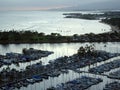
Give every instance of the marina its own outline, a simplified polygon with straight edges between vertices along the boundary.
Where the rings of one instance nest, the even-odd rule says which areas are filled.
[[[12,53],[6,53],[6,55],[0,55],[1,56],[0,59],[0,66],[5,65],[10,65],[14,63],[15,64],[26,62],[28,62],[32,61],[37,60],[43,57],[47,57],[49,55],[53,53],[53,52],[48,51],[36,50],[32,48],[28,49],[24,48],[22,51],[22,53],[16,53],[10,52]]]
[[[102,90],[119,90],[120,86],[120,83],[118,82],[114,82],[112,83],[106,84],[104,89]]]
[[[98,74],[90,74],[87,69],[88,66],[88,69],[92,67],[95,67],[97,62],[98,67],[100,62],[101,63],[105,64],[104,63],[107,61],[111,62],[111,59],[119,56],[118,52],[112,51],[114,52],[107,53],[109,51],[109,45],[111,46],[112,43],[108,43],[107,47],[105,47],[103,43],[99,48],[96,49],[100,52],[102,52],[101,49],[108,51],[106,52],[104,52],[104,54],[101,54],[104,56],[99,56],[103,58],[97,58],[98,61],[96,61],[89,63],[92,65],[86,64],[86,65],[78,63],[75,64],[75,62],[71,62],[71,64],[68,63],[68,62],[76,60],[76,58],[80,59],[75,54],[76,52],[79,48],[76,49],[73,54],[67,52],[66,55],[66,56],[59,57],[56,59],[50,59],[46,64],[42,62],[42,59],[40,59],[34,64],[30,64],[32,63],[26,65],[25,69],[22,69],[18,71],[11,68],[9,72],[11,71],[17,75],[17,73],[22,75],[18,75],[22,77],[22,79],[17,79],[17,82],[12,82],[11,87],[9,85],[8,83],[6,84],[5,85],[9,86],[9,88],[10,89],[14,90],[19,89],[23,90],[21,89],[30,90],[28,89],[32,88],[36,89],[41,87],[41,90],[46,90],[48,88],[52,87],[56,87],[56,85],[60,85],[61,83],[65,83],[69,81],[71,81],[82,76],[89,76],[93,77],[95,76],[100,78],[103,79],[103,82],[100,83],[104,83],[105,82],[103,78],[104,77],[105,79],[106,76]],[[87,62],[87,59],[83,58],[83,59],[80,58],[82,61],[80,62]],[[5,81],[9,80],[3,77],[2,76],[4,82]],[[4,85],[1,88],[3,90],[3,88],[7,88],[6,90],[8,89],[8,88],[8,87],[4,87]],[[66,51],[68,49],[68,51],[73,48],[67,48],[66,47]],[[55,55],[53,54],[56,53],[56,51],[53,50],[54,53],[49,56]],[[46,86],[43,86],[48,82],[50,83]],[[106,84],[109,80],[112,81],[109,79],[108,79],[107,78]],[[74,44],[76,46],[76,45],[80,46],[78,42],[78,44]],[[82,45],[81,46],[85,46],[86,44],[86,43]],[[94,61],[90,58],[89,56],[89,60]],[[22,64],[29,63],[30,62],[26,62]],[[98,43],[95,43],[95,48],[97,44]],[[43,73],[43,71],[47,72],[48,73]],[[70,43],[70,47],[73,45],[72,43],[71,45]],[[49,49],[48,49],[48,51],[53,51]],[[64,46],[65,46],[65,44],[61,44]],[[66,63],[64,62],[62,62],[62,61],[66,61]],[[107,58],[105,57],[103,57],[106,56],[107,54]],[[7,67],[6,70],[9,70]],[[56,46],[56,48],[55,50],[58,48]],[[61,67],[59,67],[59,65],[60,64]],[[9,67],[12,65],[8,65]],[[59,79],[62,79],[62,81],[60,80]],[[119,48],[117,47],[116,47],[117,49]],[[7,74],[8,76],[10,75],[8,74]],[[56,62],[59,62],[59,64],[58,63]],[[49,68],[48,70],[46,69]],[[32,74],[30,73],[33,72]],[[17,78],[16,75],[15,77]],[[105,49],[103,48],[107,48]],[[62,53],[61,55],[63,55]],[[46,58],[45,56],[44,58]],[[93,58],[92,56],[91,58]],[[63,63],[63,67],[62,65]],[[12,73],[11,75],[13,75]],[[57,81],[59,80],[59,82]],[[91,88],[90,86],[89,88]],[[101,88],[100,90],[102,90]],[[99,49],[100,48],[100,51]],[[113,53],[115,54],[112,54]],[[74,56],[71,56],[72,55]],[[113,60],[114,62],[114,59]],[[61,63],[60,62],[61,60]],[[47,70],[44,70],[45,69]],[[30,74],[27,74],[28,73]]]
[[[0,0],[0,62],[0,90],[120,90],[120,0],[58,0]]]
[[[103,81],[102,79],[98,78],[94,78],[82,76],[81,78],[78,78],[72,81],[67,82],[64,84],[59,85],[55,88],[53,87],[46,89],[49,90],[75,90],[73,89],[80,90],[84,90],[88,88],[93,85],[97,84]]]
[[[94,73],[99,73],[99,74],[110,71],[112,69],[119,68],[120,66],[120,60],[114,60],[114,61],[101,65],[94,68],[89,69],[89,72]]]

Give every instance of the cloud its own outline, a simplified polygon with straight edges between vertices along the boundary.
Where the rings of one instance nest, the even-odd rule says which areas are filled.
[[[92,3],[94,3],[107,2],[105,1],[109,2],[114,1],[112,0],[0,0],[0,7],[1,11],[3,8],[3,10],[12,9],[18,9],[22,8],[20,9],[25,8],[23,9],[27,8],[25,9],[38,8],[47,8],[45,9],[49,8],[53,8],[62,7],[60,8],[65,7],[71,7],[69,6],[73,7],[72,6],[84,5]],[[114,0],[115,1],[113,2],[117,2],[120,0]]]

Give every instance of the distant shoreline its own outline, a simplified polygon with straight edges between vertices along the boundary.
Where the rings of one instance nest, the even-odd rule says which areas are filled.
[[[117,12],[108,13],[110,12],[103,14],[102,16],[107,16],[108,18],[103,19],[102,18],[100,22],[103,23],[107,24],[111,27],[111,31],[103,33],[96,34],[92,33],[83,34],[83,35],[76,34],[69,36],[63,36],[59,34],[61,33],[53,33],[46,35],[47,34],[40,32],[42,33],[36,32],[38,31],[18,31],[14,30],[8,31],[0,31],[0,44],[23,44],[28,43],[26,44],[41,43],[71,43],[82,42],[80,43],[87,42],[120,42],[120,31],[119,27],[120,29],[119,21],[120,23],[120,18],[117,17],[118,15],[119,17],[120,13],[118,12],[116,13]],[[88,13],[85,17],[83,14],[82,17],[86,18],[91,19],[91,16],[93,17],[92,18],[96,18],[98,17],[100,18],[101,16],[96,14],[95,15],[90,15],[90,17]],[[75,13],[71,14],[71,15],[76,16],[72,18],[77,18],[82,15],[81,14],[73,14]],[[114,14],[117,18],[112,18]],[[109,18],[110,16],[111,18]]]

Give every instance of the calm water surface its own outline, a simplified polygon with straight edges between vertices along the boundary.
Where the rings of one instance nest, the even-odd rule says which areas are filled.
[[[45,32],[43,33],[49,34],[52,32],[59,33],[63,35],[72,35],[77,33],[78,34],[83,34],[92,32],[95,33],[101,33],[110,31],[111,28],[108,25],[100,23],[99,20],[92,20],[76,19],[72,19],[64,18],[63,13],[67,13],[65,12],[60,12],[40,11],[26,11],[28,12],[20,11],[11,11],[6,12],[0,12],[0,30],[13,30],[11,29],[20,30],[32,30],[40,32]],[[34,61],[33,61],[26,63],[20,63],[19,65],[15,65],[13,64],[9,66],[11,70],[13,68],[14,68],[18,70],[24,70],[28,65],[35,64],[40,61],[42,61],[44,65],[49,64],[47,63],[51,60],[54,60],[59,57],[67,55],[68,56],[72,55],[75,53],[77,53],[77,51],[80,46],[84,46],[87,44],[94,44],[96,49],[99,50],[104,50],[109,52],[113,52],[117,53],[120,52],[120,47],[119,45],[120,43],[72,43],[52,44],[48,44],[44,43],[46,44],[14,44],[4,45],[0,45],[0,54],[4,55],[8,52],[14,52],[21,53],[23,48],[32,48],[46,50],[55,52],[47,57]],[[89,88],[88,90],[102,90],[104,86],[106,83],[114,81],[114,80],[109,79],[104,76],[94,75],[86,73],[82,73],[80,74],[76,73],[73,71],[69,71],[69,73],[67,74],[62,74],[58,77],[52,78],[47,79],[49,80],[43,80],[42,82],[34,84],[35,85],[30,85],[27,87],[22,87],[21,90],[46,90],[48,87],[55,86],[58,84],[67,82],[68,81],[72,80],[79,77],[83,75],[88,76],[95,77],[99,77],[104,79],[105,80],[101,83],[97,85],[95,85]],[[80,70],[88,71],[88,67],[85,67]],[[3,68],[9,67],[4,65],[4,66],[0,68],[0,72]],[[97,63],[97,65],[100,65],[106,62],[101,62],[103,63]],[[84,13],[92,13],[90,12],[81,12]],[[106,45],[107,45],[107,47],[103,47]],[[114,60],[113,58],[111,61]],[[92,64],[91,67],[93,67]]]
[[[55,53],[53,54],[52,54],[47,57],[34,61],[32,61],[28,63],[21,63],[20,64],[19,63],[20,67],[15,66],[17,65],[12,64],[11,67],[11,68],[15,68],[19,70],[22,69],[23,69],[29,64],[34,64],[40,61],[42,61],[44,65],[48,64],[49,60],[55,60],[55,59],[66,55],[69,56],[75,54],[73,53],[77,53],[77,49],[78,50],[80,46],[85,46],[86,44],[90,45],[88,44],[94,44],[96,49],[99,50],[104,50],[110,52],[116,53],[120,51],[120,47],[119,45],[120,43],[63,43],[59,44],[61,43],[56,44],[58,43],[54,44],[49,44],[45,43],[47,44],[16,44],[4,45],[0,45],[0,54],[4,55],[8,52],[13,52],[22,53],[22,49],[25,48],[32,48],[44,50],[52,51]],[[107,47],[104,47],[104,45],[107,45]]]
[[[27,65],[34,64],[40,61],[44,62],[42,63],[44,64],[48,64],[49,60],[54,60],[59,57],[66,55],[69,56],[77,52],[77,51],[80,46],[85,46],[87,44],[94,44],[96,49],[100,50],[104,50],[110,52],[116,53],[120,52],[120,47],[119,45],[120,43],[65,43],[59,44],[55,43],[57,44],[15,44],[5,45],[7,46],[0,45],[0,54],[4,54],[8,52],[14,52],[21,53],[23,47],[24,48],[32,48],[45,50],[52,51],[55,53],[49,56],[33,62],[25,63],[20,63],[19,66],[15,65],[14,64],[9,66],[11,69],[14,68],[18,70],[25,69]],[[95,75],[86,73],[82,73],[80,74],[76,73],[73,71],[69,71],[69,73],[67,74],[62,74],[58,77],[52,78],[50,77],[49,79],[45,80],[42,81],[42,82],[31,85],[30,85],[27,87],[22,87],[21,90],[46,90],[48,87],[55,86],[58,84],[67,82],[68,81],[69,81],[84,75],[86,76],[97,77],[103,78],[104,80],[103,82],[97,85],[95,85],[89,88],[88,90],[96,90],[98,87],[98,90],[102,90],[104,86],[104,84],[105,84],[109,82],[116,81],[114,80],[109,79],[104,76]],[[88,67],[86,67],[84,68],[80,69],[86,71],[88,70]],[[97,65],[103,64],[107,62],[101,62],[103,63],[98,63]],[[7,67],[8,66],[3,66],[0,70],[2,70],[2,69]],[[107,45],[105,48],[104,45]],[[119,59],[120,59],[120,57],[116,58]],[[111,59],[111,61],[113,60],[115,59]],[[91,66],[92,68],[92,65]]]
[[[92,20],[76,19],[64,18],[63,13],[67,13],[65,12],[55,11],[9,11],[7,12],[0,12],[0,21],[3,21],[1,22],[0,23],[0,30],[13,30],[11,29],[20,30],[32,30],[40,32],[44,32],[44,33],[48,34],[52,32],[57,33],[61,33],[63,35],[72,35],[77,33],[78,34],[83,34],[92,32],[95,33],[101,33],[110,31],[110,26],[99,22],[99,20]],[[78,12],[81,13],[92,13],[90,12]],[[68,13],[70,13],[71,12],[66,12]],[[74,13],[76,13],[75,11]],[[98,13],[97,11],[96,13]]]

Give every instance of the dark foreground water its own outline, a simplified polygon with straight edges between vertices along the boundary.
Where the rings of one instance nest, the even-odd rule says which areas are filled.
[[[120,47],[119,45],[120,43],[116,42],[117,43],[68,43],[56,44],[58,43],[54,44],[16,44],[4,45],[0,45],[0,54],[4,54],[8,52],[14,52],[21,53],[23,48],[32,48],[45,50],[52,51],[55,53],[49,56],[38,60],[25,63],[20,63],[19,65],[15,65],[13,64],[9,66],[11,69],[14,68],[18,70],[22,70],[26,68],[26,66],[37,63],[37,62],[42,61],[44,65],[45,64],[49,64],[47,63],[51,60],[54,60],[59,57],[67,55],[68,56],[72,55],[77,52],[78,48],[81,46],[85,46],[87,44],[94,44],[96,49],[99,50],[104,50],[110,52],[120,53]],[[112,82],[116,80],[114,79],[110,79],[105,76],[96,75],[87,73],[79,73],[81,74],[76,73],[73,71],[69,71],[69,73],[67,74],[62,74],[58,77],[54,77],[56,78],[49,77],[49,79],[45,80],[41,81],[43,82],[32,84],[34,85],[30,85],[27,87],[22,87],[21,90],[45,90],[50,87],[52,86],[56,86],[57,84],[64,83],[66,82],[74,79],[84,75],[84,76],[99,77],[103,79],[103,82],[97,85],[95,85],[91,87],[88,89],[86,90],[102,90],[106,83]],[[108,62],[111,61],[118,59],[120,59],[120,57],[116,57],[114,58],[104,62],[98,63],[95,65],[100,65]],[[79,69],[83,71],[88,71],[89,67],[88,66],[86,67]],[[4,65],[4,66],[0,68],[1,71],[2,69],[8,67]],[[91,65],[90,68],[94,67],[94,65]],[[106,72],[107,74],[110,72]],[[106,44],[106,48],[105,46]],[[114,71],[113,69],[112,71]]]

